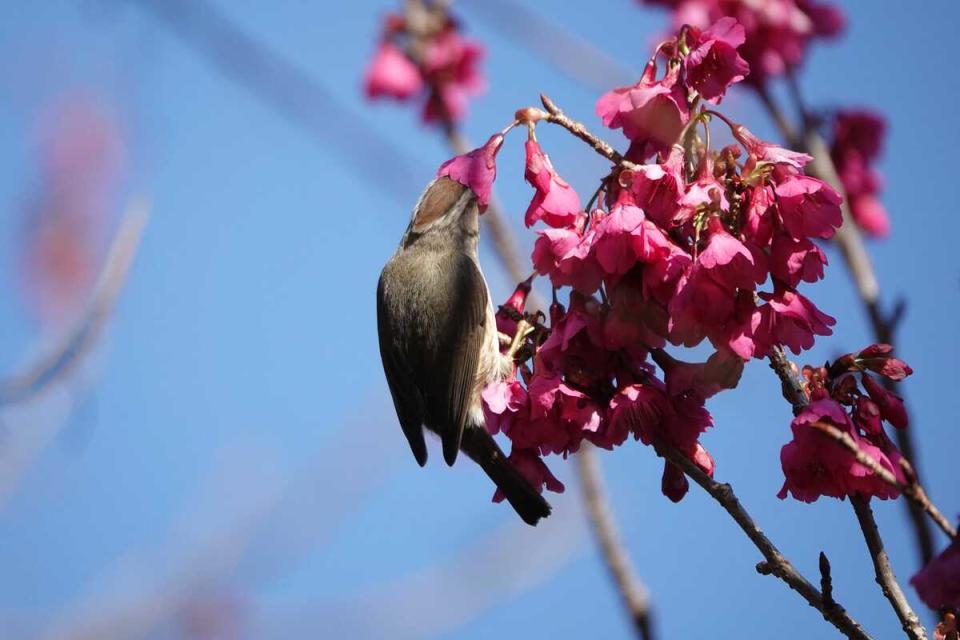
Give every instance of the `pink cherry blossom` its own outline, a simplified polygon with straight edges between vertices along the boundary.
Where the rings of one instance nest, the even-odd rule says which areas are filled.
[[[908,364],[892,355],[893,347],[887,344],[873,344],[856,354],[856,362],[862,367],[892,380],[897,381],[901,380],[912,374],[913,370]]]
[[[684,60],[684,68],[687,82],[706,100],[718,104],[727,90],[731,85],[744,79],[749,73],[749,66],[737,52],[737,48],[745,42],[745,30],[734,18],[724,17],[703,31],[693,26],[688,32],[688,45],[691,50]]]
[[[532,259],[533,266],[539,274],[549,276],[553,285],[557,287],[570,286],[584,293],[593,293],[600,287],[604,273],[602,269],[596,261],[592,249],[592,241],[594,233],[592,229],[583,236],[576,228],[537,230],[538,237],[534,244]]]
[[[668,229],[679,223],[679,207],[685,190],[682,170],[683,156],[682,149],[672,148],[665,162],[661,164],[640,165],[637,170],[629,172],[629,190],[635,202],[644,212],[647,217],[662,228]]]
[[[494,134],[484,145],[465,154],[457,156],[443,163],[438,170],[437,177],[446,176],[471,189],[476,195],[481,212],[486,209],[490,199],[492,186],[496,176],[496,156],[502,144],[504,139],[502,134]]]
[[[902,398],[884,388],[869,375],[865,374],[862,377],[862,382],[870,397],[877,405],[883,418],[896,428],[907,428],[909,421]]]
[[[960,609],[960,539],[954,539],[939,555],[935,557],[915,575],[910,580],[921,599],[931,609],[949,608]]]
[[[450,27],[428,41],[424,50],[422,69],[423,76],[431,91],[423,109],[423,118],[425,122],[458,121],[465,115],[468,98],[485,90],[485,82],[477,68],[484,52],[483,48],[480,44],[465,38],[454,28]]]
[[[565,489],[564,485],[553,475],[536,451],[525,449],[518,449],[514,446],[508,458],[511,463],[538,492],[542,493],[544,489],[558,493],[563,493]],[[493,497],[494,502],[502,502],[506,496],[498,488]]]
[[[526,212],[525,222],[528,227],[533,226],[538,219],[553,227],[563,227],[573,224],[581,210],[579,197],[575,190],[559,176],[536,140],[530,138],[526,143],[526,156],[525,179],[537,190]]]
[[[385,97],[401,100],[405,100],[420,92],[423,82],[418,68],[399,47],[389,41],[383,41],[380,45],[366,72],[364,83],[366,96],[371,99]]]
[[[749,155],[748,168],[753,167],[760,163],[765,163],[800,170],[813,159],[810,155],[790,150],[769,142],[764,141],[756,137],[744,125],[737,125],[732,128],[733,135],[745,148]]]
[[[786,234],[780,234],[773,239],[771,250],[771,274],[782,282],[791,287],[796,287],[801,281],[815,282],[823,277],[823,268],[827,263],[827,259],[823,252],[814,244],[805,238],[797,240]]]
[[[771,310],[771,335],[775,343],[783,345],[796,354],[813,346],[815,335],[827,336],[832,334],[830,327],[836,323],[835,319],[819,310],[810,300],[793,290],[781,288],[773,294],[760,293],[760,297],[768,301],[767,307]]]
[[[639,153],[646,157],[657,151],[667,151],[676,140],[689,116],[685,95],[675,72],[670,72],[661,80],[655,80],[656,65],[651,63],[645,71],[640,81],[633,86],[616,88],[600,97],[596,104],[596,112],[608,128],[622,128],[625,136],[635,143],[642,143],[645,150]]]
[[[882,152],[885,122],[879,114],[865,110],[839,111],[834,122],[834,138],[831,148],[831,154],[849,201],[851,212],[857,225],[872,236],[885,237],[890,231],[889,217],[878,197],[883,181],[873,164]]]
[[[743,243],[731,235],[723,226],[717,218],[712,218],[708,224],[709,238],[705,248],[700,253],[697,260],[699,265],[708,272],[713,280],[726,286],[732,291],[738,288],[754,290],[756,284],[763,282],[766,277],[766,269],[757,264],[757,259]]]
[[[780,212],[784,226],[794,238],[812,237],[831,238],[836,230],[842,223],[842,216],[840,208],[841,196],[830,186],[818,179],[802,175],[786,175],[773,187],[778,199]]]
[[[527,392],[516,379],[505,381],[499,381],[488,384],[481,393],[482,404],[488,430],[493,434],[501,432],[510,433],[512,425],[515,419],[522,419],[528,405]]]
[[[897,470],[892,460],[882,450],[859,435],[841,405],[832,399],[813,400],[791,424],[794,439],[781,449],[781,462],[786,480],[778,496],[784,500],[788,494],[803,502],[813,502],[821,496],[841,498],[854,494],[877,497],[882,499],[898,497],[899,492],[877,476],[868,468],[858,463],[852,453],[837,442],[810,425],[814,422],[829,423],[849,435],[863,451],[892,473]]]
[[[689,484],[685,474],[680,468],[669,462],[665,462],[661,483],[661,490],[663,494],[674,503],[679,503],[689,490]]]
[[[718,281],[698,261],[678,283],[677,292],[670,302],[668,308],[670,316],[669,326],[671,342],[693,347],[715,331],[722,329],[731,318],[734,311],[734,298],[731,291],[725,284]]]
[[[744,361],[729,351],[723,350],[713,353],[707,361],[702,363],[691,363],[677,360],[662,351],[654,357],[664,371],[664,377],[668,394],[673,397],[694,394],[704,400],[723,390],[736,388],[744,367]]]

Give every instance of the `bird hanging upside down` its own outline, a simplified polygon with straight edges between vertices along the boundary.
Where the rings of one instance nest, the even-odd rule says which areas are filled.
[[[493,304],[478,259],[479,211],[477,195],[468,187],[444,176],[430,183],[416,204],[408,227],[397,250],[382,270],[377,292],[378,333],[383,366],[399,420],[417,462],[423,467],[427,459],[423,426],[440,435],[445,462],[452,466],[460,450],[480,465],[525,522],[532,525],[550,514],[550,505],[514,467],[486,429],[480,393],[487,384],[510,376],[513,356],[501,354]]]

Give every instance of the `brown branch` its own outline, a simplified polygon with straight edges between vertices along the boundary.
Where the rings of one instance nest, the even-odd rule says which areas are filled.
[[[802,101],[801,92],[795,78],[791,73],[788,77],[792,94],[803,121],[803,131],[802,136],[797,133],[788,119],[769,93],[765,91],[758,91],[758,96],[785,139],[792,147],[806,150],[813,158],[807,169],[810,174],[824,180],[844,196],[841,206],[844,223],[838,230],[834,239],[869,319],[876,343],[894,344],[894,330],[900,316],[899,311],[887,317],[881,310],[879,300],[879,285],[869,255],[866,250],[861,233],[853,222],[848,200],[832,160],[826,143],[819,134],[812,118]],[[915,502],[905,501],[908,514],[923,563],[927,563],[934,554],[933,538],[928,522]],[[898,447],[907,459],[916,461],[917,455],[911,434],[908,430],[898,429],[895,435]],[[883,380],[886,387],[892,388],[892,381]]]
[[[619,537],[605,493],[596,452],[591,444],[584,442],[575,457],[584,493],[584,500],[596,540],[606,563],[608,571],[620,594],[624,606],[632,621],[638,636],[644,640],[650,640],[653,636],[650,605],[647,590],[635,574],[632,568],[629,557]]]
[[[830,596],[829,600],[798,571],[761,530],[740,502],[730,485],[713,480],[680,451],[663,443],[658,443],[657,453],[683,470],[686,475],[699,485],[725,509],[764,557],[764,561],[757,565],[757,571],[764,575],[773,575],[784,582],[848,638],[866,639],[871,638],[856,621]]]
[[[540,99],[547,112],[546,121],[563,127],[593,148],[596,152],[610,160],[613,164],[623,166],[627,168],[636,168],[634,164],[628,161],[608,143],[593,134],[581,123],[566,116],[549,97],[544,94],[540,94]]]
[[[894,574],[884,547],[868,498],[857,495],[849,497],[859,522],[875,568],[876,580],[898,617],[907,636],[913,640],[927,640],[926,631],[905,596]]]
[[[776,346],[771,349],[768,359],[770,367],[774,370],[781,382],[783,396],[791,405],[796,416],[808,403],[808,398],[797,372],[796,365],[789,360],[781,347]]]
[[[87,309],[75,328],[49,354],[29,366],[26,370],[0,382],[0,406],[26,401],[38,395],[74,370],[96,343],[114,308],[137,250],[148,215],[148,210],[144,202],[134,201],[128,207],[112,242]]]

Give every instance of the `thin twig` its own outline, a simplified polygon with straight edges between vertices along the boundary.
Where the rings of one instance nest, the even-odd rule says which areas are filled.
[[[124,283],[136,252],[148,217],[148,207],[141,201],[134,201],[129,205],[112,242],[109,251],[87,310],[75,328],[48,355],[29,366],[26,370],[0,382],[0,406],[26,401],[38,395],[71,372],[96,343],[111,314]]]
[[[842,633],[849,638],[866,639],[870,637],[856,621],[831,596],[829,604],[821,593],[789,562],[762,531],[742,505],[730,485],[713,480],[680,451],[661,442],[657,447],[658,453],[682,469],[686,475],[699,485],[726,510],[764,557],[764,561],[757,565],[757,572],[766,575],[772,575],[783,581],[821,614]]]
[[[585,442],[575,457],[583,488],[585,504],[595,537],[605,561],[609,572],[620,594],[624,606],[632,621],[638,636],[644,640],[649,640],[653,637],[650,605],[647,590],[634,573],[627,553],[619,537],[605,493],[599,467],[599,463],[593,446]]]
[[[849,497],[859,522],[875,568],[876,580],[898,617],[907,636],[913,640],[927,640],[926,631],[905,596],[894,574],[884,547],[868,498],[857,495]]]
[[[803,386],[797,374],[796,366],[786,356],[781,346],[774,346],[768,357],[769,364],[781,381],[783,396],[791,405],[796,416],[808,403],[808,398]]]
[[[847,197],[843,197],[841,205],[844,223],[833,237],[857,290],[859,297],[870,321],[875,340],[879,343],[894,344],[894,330],[901,314],[896,312],[888,316],[881,311],[879,300],[879,285],[869,255],[866,250],[861,233],[853,221]],[[826,143],[819,134],[809,112],[802,101],[800,89],[795,77],[791,73],[788,77],[792,94],[803,121],[803,135],[799,135],[772,96],[764,90],[758,90],[758,96],[785,139],[792,147],[805,149],[813,158],[807,169],[810,174],[826,181],[841,194],[846,196]],[[928,522],[915,502],[905,501],[906,506],[916,541],[924,564],[932,558],[934,551],[933,538]],[[895,435],[898,447],[906,458],[916,463],[917,454],[910,431],[898,429]],[[893,382],[884,380],[885,387],[892,388]]]
[[[610,160],[613,164],[623,166],[627,168],[636,168],[634,164],[628,161],[609,144],[592,133],[581,123],[566,116],[548,96],[541,94],[540,98],[544,108],[548,111],[548,116],[545,120],[563,127],[592,147],[596,152]]]

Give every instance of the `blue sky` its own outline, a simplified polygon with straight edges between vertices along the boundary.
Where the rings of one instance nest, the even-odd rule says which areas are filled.
[[[218,602],[248,637],[334,636],[557,637],[631,637],[581,516],[571,462],[550,460],[568,489],[548,527],[524,531],[508,508],[489,504],[492,489],[479,471],[465,465],[416,467],[394,419],[375,344],[375,280],[406,225],[409,206],[448,152],[410,109],[366,104],[359,81],[389,2],[319,3],[240,0],[215,3],[245,29],[309,72],[348,109],[353,121],[336,126],[338,139],[373,131],[409,157],[401,168],[372,153],[357,167],[213,67],[136,4],[56,0],[11,8],[0,28],[0,273],[9,274],[0,305],[0,367],[9,372],[28,361],[40,337],[16,287],[23,200],[37,182],[36,114],[66,92],[91,91],[113,106],[126,133],[129,164],[114,216],[127,196],[142,194],[152,202],[152,216],[131,276],[97,359],[83,372],[89,391],[72,382],[34,405],[1,412],[0,470],[18,443],[47,440],[0,500],[0,629],[4,637],[57,636],[131,610],[141,613],[130,637],[189,636],[186,611]],[[956,483],[957,373],[960,270],[951,247],[955,215],[955,53],[951,45],[960,8],[947,0],[916,6],[886,1],[842,3],[851,23],[843,40],[816,48],[800,79],[812,105],[878,107],[889,119],[884,200],[894,219],[891,238],[871,245],[885,300],[907,299],[899,350],[916,372],[906,386],[929,491],[951,518],[960,510],[960,486]],[[652,594],[661,638],[698,631],[716,637],[830,638],[831,629],[787,587],[754,571],[759,555],[720,508],[695,488],[679,506],[659,495],[660,460],[638,443],[602,455],[611,497],[630,555]],[[709,401],[717,425],[703,440],[717,460],[717,478],[731,482],[763,528],[804,573],[815,577],[818,551],[826,550],[834,566],[836,598],[878,638],[895,637],[898,624],[878,590],[850,505],[825,499],[810,506],[780,499],[779,449],[788,439],[789,412],[766,365],[753,363],[738,388]],[[557,72],[464,6],[461,15],[469,31],[488,45],[489,91],[473,103],[465,130],[474,141],[484,138],[544,92],[599,131],[592,109],[596,94]],[[623,0],[562,4],[527,0],[526,4],[637,70],[667,16]],[[872,342],[839,257],[831,251],[827,278],[806,292],[839,321],[836,333],[800,359],[815,363]],[[533,242],[519,220],[529,198],[518,135],[501,152],[497,188],[526,252]],[[557,131],[538,136],[559,171],[586,193],[604,166],[587,148]],[[875,507],[898,574],[905,581],[917,565],[899,503],[882,503]],[[722,106],[760,135],[775,135],[757,105],[746,93],[736,93]],[[483,254],[495,299],[506,297],[512,286]],[[397,173],[410,178],[387,191],[378,185]]]

